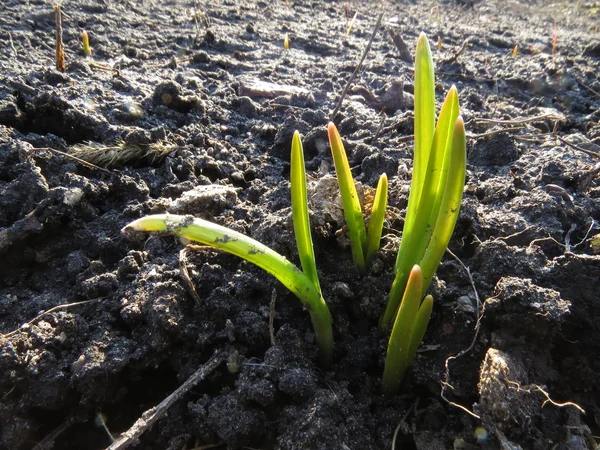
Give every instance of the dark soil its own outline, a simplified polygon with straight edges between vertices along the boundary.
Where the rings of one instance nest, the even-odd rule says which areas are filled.
[[[179,401],[130,448],[148,449],[223,448],[298,449],[390,449],[397,428],[396,449],[596,449],[600,433],[600,257],[594,239],[600,214],[600,64],[599,3],[590,1],[557,2],[484,0],[478,3],[297,1],[63,0],[66,72],[54,70],[54,14],[50,0],[4,0],[0,5],[0,414],[0,449],[103,449],[111,444],[102,419],[115,437],[167,397],[217,352],[227,360]],[[388,399],[379,394],[387,334],[376,327],[391,281],[411,176],[413,67],[393,44],[390,29],[403,38],[411,52],[421,29],[429,35],[436,65],[438,101],[456,83],[468,132],[468,178],[461,214],[450,247],[458,259],[446,255],[433,285],[434,311],[424,343],[397,396]],[[319,367],[312,328],[302,304],[266,273],[248,263],[212,249],[187,250],[173,237],[126,238],[119,231],[129,222],[146,214],[167,212],[199,216],[246,233],[298,263],[290,217],[289,152],[293,130],[302,132],[314,199],[310,209],[321,285],[334,317],[335,357],[332,367]],[[356,179],[372,188],[383,171],[390,177],[390,212],[381,250],[362,279],[355,270],[328,178],[333,173],[325,125],[373,30],[380,10],[384,23],[335,121],[345,142]],[[79,36],[84,29],[89,33],[94,56],[83,57]],[[272,294],[276,296],[273,346],[268,326]],[[181,277],[183,259],[199,301]],[[347,39],[347,9],[358,18]],[[292,46],[283,49],[286,34]]]

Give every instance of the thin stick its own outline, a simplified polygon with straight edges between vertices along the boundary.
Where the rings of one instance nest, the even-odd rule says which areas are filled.
[[[555,406],[560,408],[568,406],[571,406],[578,410],[581,414],[585,414],[585,412],[582,407],[581,407],[577,404],[573,402],[567,401],[569,402],[558,403],[552,400],[547,392],[538,385],[534,385],[534,387],[540,391],[546,398],[547,399],[543,402],[542,407],[543,407],[547,404],[545,403],[550,403]]]
[[[15,57],[18,57],[18,54],[16,48],[15,48],[13,40],[12,35],[9,31],[8,34],[10,45]]]
[[[340,98],[337,103],[331,116],[331,121],[333,121],[338,113],[343,101],[346,96],[348,91],[356,76],[361,68],[366,56],[370,50],[373,41],[376,34],[380,27],[383,14],[384,13],[380,13],[376,23],[375,27],[366,47],[357,66],[353,72],[351,76],[343,90]]]
[[[477,304],[477,319],[475,327],[475,333],[469,347],[461,351],[456,355],[449,356],[445,362],[444,378],[441,384],[441,398],[445,400],[447,403],[460,409],[472,416],[478,419],[481,419],[478,415],[461,405],[451,401],[446,398],[445,393],[446,387],[452,388],[448,381],[450,375],[449,362],[462,356],[470,352],[474,346],[478,338],[481,320],[483,318],[484,310],[470,270],[455,254],[448,249],[446,250],[462,267],[466,272],[474,292]]]
[[[34,318],[22,325],[17,329],[3,335],[1,333],[0,336],[1,337],[7,338],[15,334],[20,331],[23,331],[23,327],[29,326],[33,324],[37,320],[43,316],[59,310],[82,305],[101,300],[107,298],[105,297],[98,298],[77,302],[65,304],[58,305],[40,314]]]
[[[55,40],[56,38],[56,69],[61,72],[65,72],[65,58],[63,48],[63,34],[62,23],[61,8],[60,4],[56,4],[53,8],[55,12],[56,29],[55,34],[56,32]]]
[[[222,351],[217,351],[209,361],[202,366],[193,374],[176,390],[166,398],[157,406],[145,411],[139,419],[133,424],[131,428],[123,433],[107,450],[121,450],[126,448],[139,442],[141,435],[148,430],[168,411],[170,407],[184,396],[188,392],[217,368],[225,358]]]
[[[575,79],[577,80],[579,84],[580,84],[585,88],[597,96],[600,97],[600,93],[589,86],[582,81],[578,76],[574,74]]]
[[[467,133],[467,137],[472,139],[485,138],[489,138],[494,137],[499,134],[504,132],[515,131],[527,128],[523,126],[517,126],[519,127],[514,127],[506,129],[506,128],[494,130],[489,131],[484,133],[476,134]]]
[[[526,123],[536,122],[550,119],[551,120],[562,120],[562,118],[556,115],[552,114],[545,114],[541,115],[527,118],[521,118],[510,120],[503,120],[480,118],[475,118],[474,121],[476,123],[488,123],[502,125],[520,125]]]
[[[396,448],[396,443],[398,434],[402,425],[406,423],[406,420],[409,415],[417,406],[419,402],[419,398],[417,397],[415,401],[413,403],[408,409],[398,424],[394,432],[391,446],[391,450],[395,450]]]
[[[595,158],[600,159],[600,154],[596,152],[589,150],[583,148],[571,143],[568,141],[558,136],[555,137],[561,142],[570,147],[574,149],[582,152],[586,154]]]
[[[70,416],[67,420],[62,423],[46,436],[31,449],[34,450],[45,450],[50,449],[53,447],[56,440],[59,436],[77,422],[74,416]]]
[[[202,302],[202,301],[196,290],[194,285],[189,274],[187,267],[188,262],[186,253],[189,247],[184,247],[180,252],[179,257],[180,273],[183,281],[189,293],[199,306]]]
[[[276,344],[275,340],[274,323],[275,312],[276,300],[277,295],[276,294],[276,289],[272,289],[272,293],[270,305],[269,320],[269,332],[270,336],[271,344],[274,347]]]
[[[440,65],[447,63],[452,63],[456,61],[463,52],[469,42],[469,39],[465,39],[462,45],[457,52],[455,52],[452,56],[447,59],[440,61]]]
[[[382,111],[380,115],[380,122],[377,130],[373,139],[373,143],[375,143],[380,135],[384,127],[386,117],[384,112]]]

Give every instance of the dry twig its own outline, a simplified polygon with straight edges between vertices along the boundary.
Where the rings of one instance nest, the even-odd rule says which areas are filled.
[[[559,136],[556,136],[557,139],[564,144],[574,149],[582,152],[586,154],[595,158],[600,159],[600,153],[599,153],[583,148],[572,143]]]
[[[196,290],[194,285],[189,274],[187,267],[188,262],[186,253],[188,249],[187,245],[180,251],[179,256],[179,263],[181,276],[184,283],[189,293],[199,306],[202,302],[202,301]]]
[[[478,124],[488,123],[492,124],[503,125],[520,125],[528,123],[538,122],[546,120],[555,120],[559,121],[564,119],[563,117],[553,114],[543,114],[537,116],[507,120],[492,119],[482,118],[474,118],[473,121]]]
[[[41,148],[33,148],[33,150],[50,151],[65,157],[70,158],[77,162],[90,168],[96,169],[107,173],[111,173],[109,170],[102,168],[82,159],[68,153],[63,152],[49,147],[43,147]]]
[[[78,422],[75,416],[70,416],[62,423],[58,426],[33,447],[32,450],[47,450],[53,448],[55,441],[59,436],[73,425]]]
[[[84,305],[93,302],[101,300],[107,297],[100,297],[98,298],[77,302],[58,305],[38,315],[34,318],[22,325],[17,329],[3,335],[1,333],[0,336],[1,337],[7,338],[15,334],[20,331],[22,331],[33,324],[37,320],[43,316],[62,309],[66,309],[72,307]]]
[[[341,107],[343,101],[346,96],[348,91],[356,76],[361,68],[366,56],[370,50],[373,41],[376,34],[380,27],[383,14],[384,13],[380,13],[376,23],[375,27],[371,36],[364,51],[358,64],[347,83],[343,90],[340,98],[337,103],[331,116],[331,121],[335,121],[334,120]]]
[[[61,8],[60,4],[56,4],[53,8],[55,13],[56,29],[55,27],[56,53],[56,69],[61,72],[65,72],[65,59],[63,47],[63,36],[62,21]]]
[[[456,61],[463,52],[467,46],[469,42],[470,42],[468,38],[463,41],[463,42],[462,46],[450,57],[441,61],[439,65],[442,65],[446,63],[452,63]]]
[[[479,335],[481,320],[483,318],[484,310],[470,270],[455,254],[448,249],[445,250],[460,264],[467,274],[475,296],[477,304],[477,317],[474,336],[469,347],[461,351],[456,355],[449,356],[445,362],[444,378],[441,384],[441,397],[449,404],[462,410],[475,418],[480,419],[478,415],[461,405],[451,401],[445,397],[445,391],[446,387],[452,388],[448,381],[450,376],[449,362],[453,360],[465,355],[469,353],[475,345]]]
[[[157,406],[145,411],[139,419],[133,424],[131,428],[123,433],[107,450],[122,450],[138,442],[142,434],[148,430],[168,411],[170,407],[184,396],[188,392],[217,368],[225,358],[222,352],[219,351],[214,354],[212,358],[202,366],[177,389]]]

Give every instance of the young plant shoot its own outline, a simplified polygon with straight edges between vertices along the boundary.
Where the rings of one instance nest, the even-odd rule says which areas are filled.
[[[394,269],[395,274],[386,309],[380,320],[380,327],[392,326],[382,383],[385,394],[398,392],[403,377],[414,358],[425,333],[432,312],[433,299],[430,295],[423,297],[440,262],[455,227],[464,188],[466,164],[466,140],[463,120],[459,115],[458,93],[454,85],[448,92],[435,125],[435,98],[433,61],[426,36],[422,33],[418,40],[415,61],[415,142],[413,175],[402,239]],[[245,235],[199,218],[166,214],[146,216],[129,224],[124,228],[138,231],[168,233],[218,248],[251,262],[274,276],[307,306],[316,335],[321,363],[330,364],[333,354],[332,318],[321,292],[310,229],[304,157],[300,134],[296,131],[293,136],[291,152],[291,190],[294,231],[302,270],[268,247]],[[384,173],[379,180],[367,230],[361,205],[341,138],[334,124],[329,122],[328,133],[354,261],[360,273],[364,274],[369,261],[379,248],[388,196],[388,180]]]
[[[321,294],[317,274],[309,222],[306,191],[306,179],[302,146],[298,132],[295,132],[292,145],[291,182],[293,220],[297,244],[302,266],[304,271],[300,270],[283,256],[257,241],[247,236],[214,223],[198,218],[166,214],[143,217],[127,225],[124,230],[168,233],[220,249],[249,261],[271,274],[300,299],[307,306],[312,322],[319,348],[319,358],[322,364],[329,365],[333,354],[333,340],[331,315],[327,305]]]
[[[412,360],[425,331],[429,317],[431,296],[414,306],[410,303],[405,307],[405,302],[414,302],[414,286],[421,285],[422,295],[427,289],[449,242],[458,216],[465,181],[466,159],[466,140],[463,120],[459,115],[458,93],[454,86],[450,89],[442,106],[435,129],[435,87],[433,64],[430,48],[426,36],[422,33],[418,40],[415,61],[415,142],[413,176],[402,238],[395,266],[395,277],[388,299],[386,309],[380,320],[380,326],[384,327],[393,324],[392,339],[403,344],[400,349],[395,350],[391,340],[387,356],[393,360],[383,380],[385,392],[397,391],[406,369]],[[396,385],[391,382],[392,373],[400,375]],[[407,323],[411,323],[409,330],[401,331],[396,327],[407,327]],[[407,333],[412,337],[409,341],[406,337]]]
[[[366,272],[366,266],[373,255],[379,248],[380,241],[387,203],[388,184],[386,174],[381,175],[378,185],[372,211],[371,220],[367,233],[363,216],[362,207],[356,189],[344,147],[338,131],[334,124],[330,122],[328,126],[328,134],[339,187],[342,200],[345,218],[354,261],[361,275]]]
[[[414,358],[419,345],[425,333],[431,315],[433,299],[430,294],[421,302],[423,292],[423,280],[421,268],[416,264],[411,270],[399,310],[394,323],[388,345],[382,381],[383,390],[385,394],[393,394],[398,391],[404,375]]]
[[[299,132],[295,131],[293,137],[291,155],[290,175],[292,206],[292,215],[297,246],[303,272],[309,277],[319,292],[320,288],[317,272],[309,220],[306,178],[303,149]]]
[[[374,255],[379,249],[386,211],[388,192],[388,179],[385,173],[380,176],[378,183],[371,212],[370,220],[367,231],[367,239],[366,262],[368,263]]]

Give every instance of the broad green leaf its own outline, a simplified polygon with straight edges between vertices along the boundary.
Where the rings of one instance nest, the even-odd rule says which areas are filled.
[[[411,185],[407,210],[403,232],[403,241],[406,236],[410,240],[414,226],[424,184],[433,141],[435,125],[435,82],[433,61],[428,41],[425,34],[421,33],[417,42],[415,58],[415,81],[414,94],[415,98],[414,111],[414,161]],[[398,271],[401,260],[400,252],[396,261],[395,270]]]
[[[445,251],[454,230],[459,213],[465,183],[466,165],[466,137],[463,119],[459,116],[455,122],[451,152],[448,180],[440,207],[440,212],[429,245],[421,262],[423,273],[425,290],[427,289]]]
[[[408,211],[396,264],[397,270],[393,288],[388,299],[386,310],[380,322],[384,326],[390,323],[399,303],[400,297],[403,291],[410,268],[415,264],[419,264],[425,253],[430,241],[439,213],[448,177],[451,156],[451,149],[453,138],[454,124],[459,113],[458,93],[454,85],[448,93],[441,109],[433,140],[431,153],[421,194],[420,204],[416,211],[411,208],[411,197],[409,196]],[[409,213],[413,210],[416,217],[412,218],[413,228],[407,232]]]

